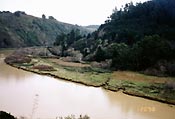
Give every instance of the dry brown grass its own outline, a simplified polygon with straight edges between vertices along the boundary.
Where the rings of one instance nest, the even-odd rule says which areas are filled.
[[[39,65],[31,67],[34,69],[37,69],[41,71],[54,71],[54,68],[52,66],[44,65]]]
[[[59,65],[65,66],[76,67],[80,67],[81,68],[86,67],[90,67],[90,65],[86,64],[79,63],[67,62],[64,61],[60,59],[50,58],[51,59],[47,59],[54,63],[58,64]]]
[[[173,78],[169,77],[162,77],[150,76],[142,74],[136,72],[126,71],[116,71],[112,73],[112,78],[118,80],[134,81],[141,82],[156,83],[165,83],[165,82],[173,80]]]

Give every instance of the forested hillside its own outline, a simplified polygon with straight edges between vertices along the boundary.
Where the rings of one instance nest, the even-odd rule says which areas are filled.
[[[137,3],[135,6],[132,2],[127,4],[121,9],[115,9],[108,19],[100,26],[98,30],[84,37],[78,37],[73,40],[69,37],[71,33],[58,35],[56,39],[55,45],[62,45],[62,50],[66,50],[70,48],[74,48],[75,50],[79,50],[83,55],[83,60],[96,61],[100,62],[107,60],[112,60],[111,67],[117,70],[132,70],[143,71],[146,73],[154,75],[175,75],[175,13],[175,0],[153,0],[142,3]]]
[[[113,14],[109,17],[109,19],[105,21],[106,23],[102,25],[101,26],[98,31],[99,31],[98,36],[102,38],[103,39],[109,39],[110,41],[119,42],[124,42],[129,45],[131,45],[137,41],[143,38],[147,35],[158,35],[162,38],[166,39],[167,40],[174,40],[175,38],[174,32],[175,30],[175,1],[173,0],[153,0],[143,3],[138,3],[134,6],[132,2],[127,4],[122,8],[118,10],[119,9],[114,9],[114,10]]]
[[[35,46],[42,45],[52,45],[57,35],[61,33],[67,33],[71,31],[73,29],[79,29],[81,34],[85,34],[89,33],[89,30],[86,29],[77,25],[73,25],[57,21],[53,16],[49,16],[47,19],[45,15],[44,15],[40,18],[35,17],[28,15],[24,12],[18,11],[14,13],[9,12],[7,11],[3,11],[5,12],[0,12],[0,48],[13,47]]]

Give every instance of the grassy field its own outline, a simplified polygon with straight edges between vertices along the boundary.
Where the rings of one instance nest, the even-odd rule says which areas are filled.
[[[122,89],[124,93],[131,95],[147,98],[164,102],[172,104],[175,104],[175,78],[169,77],[164,77],[148,76],[137,72],[125,71],[116,71],[118,72],[113,72],[111,78],[105,87],[105,88],[110,90],[117,91],[120,89]]]
[[[123,92],[127,94],[146,98],[163,102],[173,104],[175,105],[175,78],[171,77],[162,77],[148,76],[137,72],[125,71],[112,71],[104,69],[92,67],[90,65],[86,64],[77,63],[65,62],[59,59],[45,58],[32,58],[31,62],[29,63],[13,63],[12,65],[19,68],[40,74],[54,76],[52,77],[59,78],[65,80],[83,84],[88,86],[101,87],[102,87],[109,90],[116,91],[122,90]]]

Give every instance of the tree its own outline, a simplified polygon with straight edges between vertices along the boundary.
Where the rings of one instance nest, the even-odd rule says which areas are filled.
[[[130,49],[126,44],[122,43],[118,44],[119,43],[113,43],[115,44],[111,44],[109,47],[108,53],[110,53],[109,55],[112,59],[112,67],[115,67],[113,68],[122,70],[126,69],[129,69],[130,64],[129,66],[130,52],[129,53]]]
[[[143,70],[156,64],[158,61],[163,60],[169,60],[171,59],[172,51],[170,46],[168,42],[165,40],[159,37],[161,36],[158,35],[154,35],[150,36],[146,36],[140,41],[136,43],[133,47],[134,51],[138,54],[136,55],[137,59],[137,63],[139,67],[138,68],[142,70]]]
[[[68,45],[71,45],[76,39],[76,34],[74,30],[70,30],[72,31],[68,34],[68,42],[67,40]]]
[[[20,11],[19,13],[18,11],[14,13],[15,16],[20,17]]]
[[[43,13],[42,18],[42,19],[46,19],[46,17]]]
[[[54,45],[59,46],[59,44],[62,48],[61,52],[61,56],[64,56],[64,52],[67,48],[68,44],[67,46],[67,35],[63,33],[59,35],[56,37],[56,39]]]
[[[26,13],[21,11],[17,11],[13,13],[15,14],[14,15],[18,17],[20,17],[22,15],[26,15]]]
[[[52,16],[47,17],[52,20],[56,19]]]
[[[104,61],[106,58],[106,53],[104,49],[103,49],[101,45],[99,45],[96,50],[95,52],[94,59],[96,61],[101,62],[99,61]]]

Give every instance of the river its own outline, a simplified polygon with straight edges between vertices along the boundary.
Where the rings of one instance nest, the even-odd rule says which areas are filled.
[[[56,119],[56,117],[67,116],[73,114],[77,116],[81,114],[84,115],[86,114],[92,118],[90,119],[175,119],[175,107],[170,105],[165,104],[137,97],[131,96],[126,95],[120,92],[113,92],[105,90],[101,88],[88,87],[86,86],[61,80],[57,79],[47,76],[43,76],[18,69],[11,67],[4,63],[4,57],[10,52],[4,51],[0,51],[0,110],[6,111],[12,114],[17,117],[22,116],[28,118],[51,119]]]

